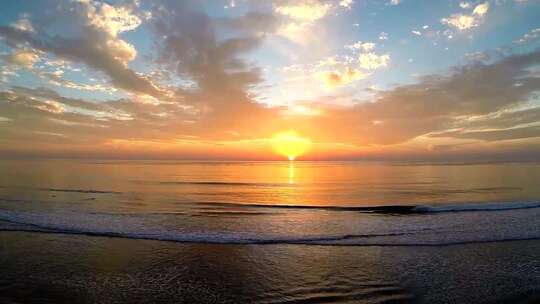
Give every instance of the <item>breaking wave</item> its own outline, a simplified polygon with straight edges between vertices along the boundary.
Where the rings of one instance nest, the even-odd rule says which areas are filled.
[[[455,212],[499,211],[521,209],[540,208],[540,202],[508,202],[486,203],[478,203],[468,204],[464,203],[456,204],[424,205],[398,205],[366,206],[327,206],[305,205],[287,205],[249,204],[218,202],[201,202],[197,204],[219,207],[259,208],[282,209],[307,209],[316,210],[339,211],[347,211],[369,213],[394,214],[421,214],[432,213]]]
[[[433,247],[500,242],[540,240],[540,235],[536,236],[526,236],[490,238],[486,238],[471,240],[427,241],[420,241],[378,240],[378,238],[387,237],[396,237],[411,234],[405,233],[352,235],[354,234],[321,236],[297,237],[272,237],[241,234],[212,233],[160,234],[135,233],[118,231],[106,231],[84,230],[67,229],[48,227],[42,227],[38,225],[30,225],[6,221],[9,225],[2,227],[0,221],[0,231],[44,233],[77,235],[120,238],[188,243],[246,245],[276,245],[283,244],[333,246],[357,246],[404,247],[414,247],[418,246]]]
[[[15,231],[125,238],[188,243],[231,244],[257,244],[261,245],[280,244],[322,245],[335,246],[446,246],[462,244],[532,240],[540,239],[540,223],[536,220],[540,214],[540,202],[514,202],[512,203],[497,203],[445,205],[391,206],[367,207],[337,207],[249,205],[245,208],[298,208],[303,217],[296,221],[297,213],[284,212],[279,215],[264,219],[247,216],[240,218],[217,220],[203,219],[185,214],[130,214],[66,212],[62,213],[52,213],[0,210],[0,231]],[[342,211],[356,211],[320,215],[313,213],[312,208]],[[399,212],[412,215],[387,217],[374,215],[370,213],[392,213]],[[306,220],[315,215],[317,221],[316,226]]]

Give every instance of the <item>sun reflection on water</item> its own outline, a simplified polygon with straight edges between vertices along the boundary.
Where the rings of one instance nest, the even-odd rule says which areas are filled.
[[[295,182],[295,173],[294,162],[292,159],[290,162],[289,160],[288,171],[288,183],[290,184],[294,184]]]

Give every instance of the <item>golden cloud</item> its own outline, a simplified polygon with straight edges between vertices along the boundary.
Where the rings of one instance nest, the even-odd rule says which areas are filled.
[[[369,74],[365,73],[362,71],[348,67],[343,72],[335,71],[326,72],[322,73],[322,78],[327,88],[333,88],[341,86],[346,85],[356,80],[362,79],[366,78]]]
[[[21,49],[17,49],[16,51],[9,56],[8,61],[13,64],[21,66],[27,68],[32,68],[35,63],[39,60],[39,56],[34,52],[29,50]]]

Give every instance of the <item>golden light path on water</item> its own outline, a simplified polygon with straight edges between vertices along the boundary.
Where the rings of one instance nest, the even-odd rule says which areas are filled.
[[[288,176],[288,182],[289,184],[293,184],[295,183],[294,176],[295,178],[294,171],[294,161],[292,160],[289,161]]]

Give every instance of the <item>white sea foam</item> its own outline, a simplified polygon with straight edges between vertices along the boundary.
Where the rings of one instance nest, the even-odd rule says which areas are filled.
[[[521,209],[540,208],[540,202],[499,202],[495,203],[485,203],[469,204],[437,205],[419,205],[410,210],[413,212],[426,213],[454,212],[481,211],[501,211],[508,210]]]
[[[249,217],[216,220],[203,217],[192,217],[188,215],[130,214],[92,213],[58,211],[50,212],[33,212],[6,210],[0,210],[0,230],[9,231],[22,231],[127,238],[166,241],[226,244],[293,244],[316,245],[361,246],[441,246],[459,244],[540,239],[540,223],[537,219],[540,215],[540,203],[526,202],[432,206],[419,206],[417,212],[426,214],[422,215],[414,213],[398,216],[383,216],[358,212],[341,212],[321,213],[316,210],[307,210],[299,211],[302,216],[300,221],[294,221],[299,216],[285,211],[282,215],[269,217],[265,219]],[[307,220],[313,216],[317,218],[317,222],[314,226]]]

